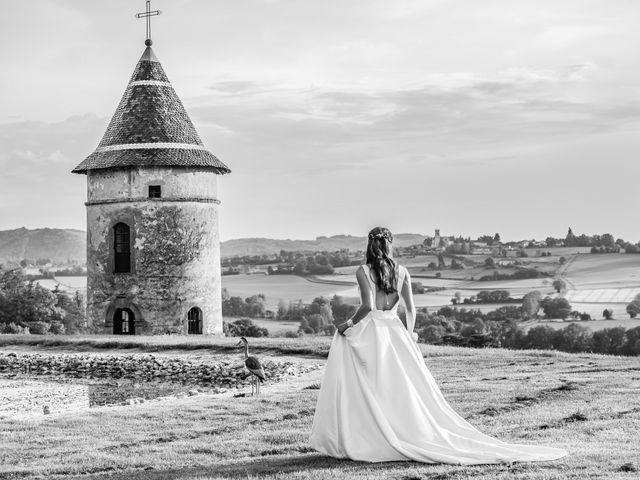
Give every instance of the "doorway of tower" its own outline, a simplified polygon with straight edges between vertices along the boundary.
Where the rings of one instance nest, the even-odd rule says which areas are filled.
[[[130,309],[124,308],[117,308],[114,314],[113,321],[113,333],[116,335],[135,335],[135,317],[133,313]]]
[[[202,311],[196,307],[192,307],[188,312],[187,318],[188,320],[188,334],[202,334]]]

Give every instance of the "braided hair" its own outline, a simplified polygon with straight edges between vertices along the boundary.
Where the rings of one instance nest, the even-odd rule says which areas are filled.
[[[378,288],[388,294],[394,293],[398,291],[397,284],[397,264],[391,257],[391,246],[393,239],[391,231],[384,227],[376,227],[368,233],[368,242],[366,256],[366,261],[370,268],[373,275],[373,279]]]

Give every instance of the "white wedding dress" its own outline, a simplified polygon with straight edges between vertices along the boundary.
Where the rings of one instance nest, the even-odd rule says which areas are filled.
[[[317,403],[310,439],[311,446],[320,452],[335,457],[371,462],[394,461],[415,461],[429,463],[474,464],[508,463],[518,461],[544,461],[557,459],[568,454],[565,450],[557,448],[506,443],[481,433],[454,411],[445,399],[425,364],[422,354],[412,338],[414,320],[407,315],[408,329],[396,314],[400,298],[390,310],[376,310],[374,293],[373,310],[362,320],[346,331],[344,336],[336,332],[331,347]],[[399,266],[398,291],[402,286],[407,270]],[[373,293],[377,291],[368,267],[364,266]]]

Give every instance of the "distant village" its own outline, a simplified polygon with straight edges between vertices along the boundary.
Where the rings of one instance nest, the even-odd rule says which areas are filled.
[[[495,258],[495,265],[504,267],[515,265],[517,258],[530,256],[530,249],[537,249],[534,255],[543,256],[550,254],[543,249],[562,247],[591,247],[591,253],[639,253],[638,245],[627,242],[621,239],[615,239],[611,234],[575,236],[570,227],[565,238],[547,237],[544,241],[526,240],[502,242],[499,233],[481,236],[474,240],[460,236],[441,234],[440,229],[435,229],[434,236],[427,236],[422,243],[403,247],[394,247],[394,257],[399,258],[412,258],[418,256],[437,256],[475,255]],[[351,250],[345,249],[333,252],[321,251],[289,251],[281,250],[278,254],[266,255],[251,255],[227,257],[222,259],[223,275],[250,274],[264,274],[331,275],[337,267],[360,265],[366,253],[362,250]]]

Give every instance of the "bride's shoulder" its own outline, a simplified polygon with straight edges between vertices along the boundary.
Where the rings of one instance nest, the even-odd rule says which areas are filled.
[[[397,265],[397,268],[398,278],[402,278],[404,279],[408,278],[409,274],[408,271],[405,266],[399,264],[395,264]]]

